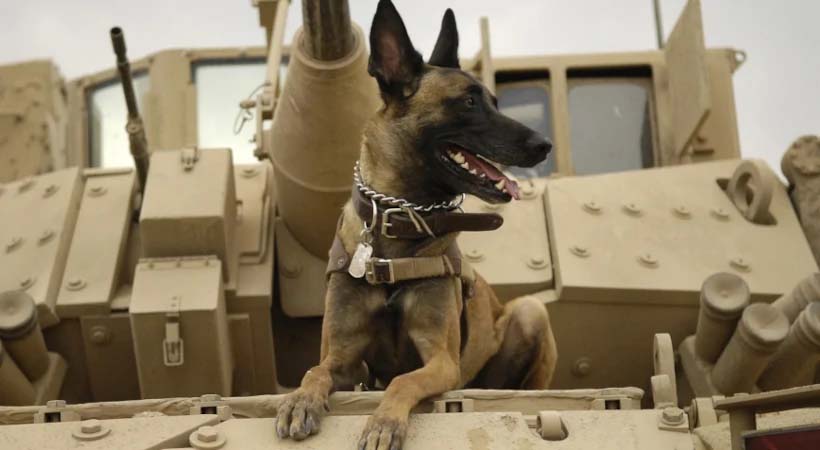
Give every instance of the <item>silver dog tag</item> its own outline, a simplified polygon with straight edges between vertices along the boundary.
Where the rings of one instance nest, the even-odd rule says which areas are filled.
[[[361,278],[365,275],[366,267],[366,262],[372,257],[373,249],[370,244],[363,242],[359,243],[351,260],[348,271],[350,275],[356,278]]]

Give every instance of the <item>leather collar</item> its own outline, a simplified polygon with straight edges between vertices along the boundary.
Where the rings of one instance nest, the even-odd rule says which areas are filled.
[[[376,219],[375,227],[371,223],[374,217],[373,202],[361,192],[354,183],[351,196],[354,208],[358,215],[368,226],[373,226],[374,237],[382,236],[387,238],[410,239],[418,239],[442,236],[449,233],[465,231],[486,231],[498,229],[503,223],[503,218],[498,213],[468,213],[453,211],[442,211],[418,212],[415,216],[416,220],[406,211],[400,208],[386,206],[376,203],[377,210],[375,215]],[[427,231],[417,223],[418,218],[423,220],[426,225]],[[427,230],[433,233],[432,237]]]

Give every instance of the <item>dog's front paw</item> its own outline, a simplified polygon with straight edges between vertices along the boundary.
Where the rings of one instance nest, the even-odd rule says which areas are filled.
[[[365,427],[359,442],[358,450],[400,450],[406,434],[407,426],[407,418],[392,417],[382,414],[377,413],[370,417]]]
[[[310,393],[300,388],[286,396],[279,405],[276,418],[276,431],[279,437],[284,439],[289,437],[295,440],[301,440],[318,432],[321,418],[328,409],[326,396]]]

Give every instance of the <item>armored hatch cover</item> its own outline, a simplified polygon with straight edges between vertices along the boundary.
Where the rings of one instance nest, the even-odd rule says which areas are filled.
[[[788,291],[806,276],[818,270],[783,185],[771,186],[772,195],[769,210],[775,221],[772,225],[755,224],[745,219],[722,188],[728,181],[741,161],[730,160],[699,164],[593,176],[564,178],[548,181],[545,197],[551,249],[556,270],[557,289],[562,300],[628,302],[681,305],[696,305],[701,283],[711,274],[725,271],[737,273],[746,281],[757,300],[770,300]]]

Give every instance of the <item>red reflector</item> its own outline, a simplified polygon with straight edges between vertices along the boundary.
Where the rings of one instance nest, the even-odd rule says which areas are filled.
[[[744,435],[744,450],[816,450],[820,449],[820,426],[814,425],[810,426],[786,428],[752,432]]]

